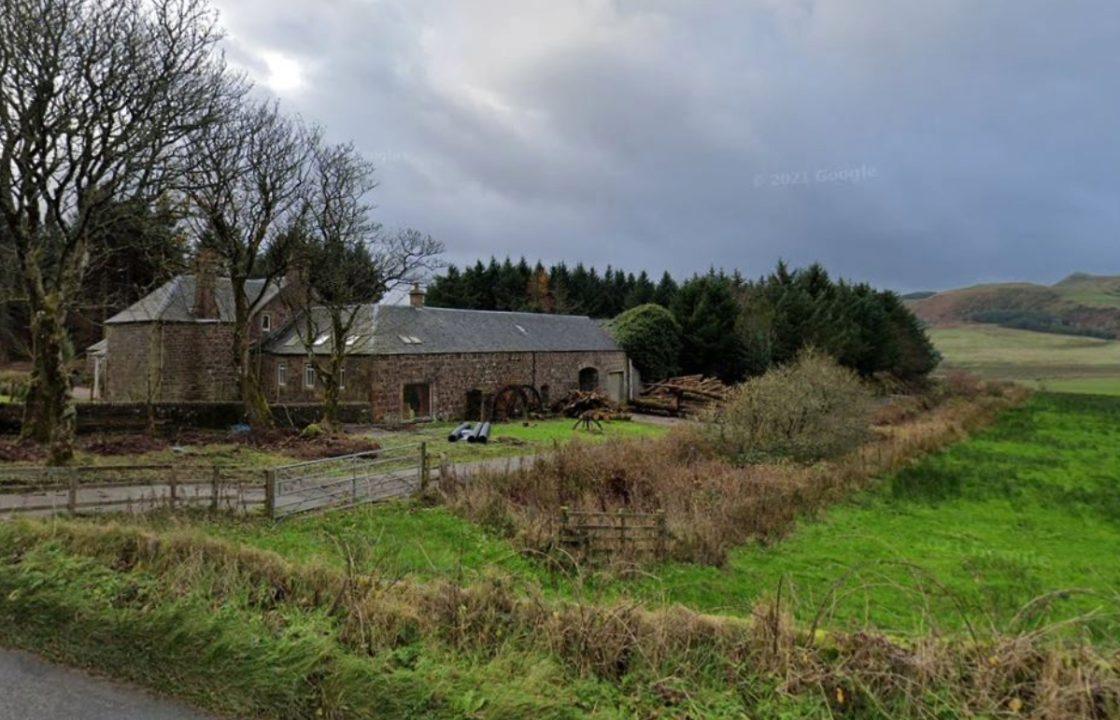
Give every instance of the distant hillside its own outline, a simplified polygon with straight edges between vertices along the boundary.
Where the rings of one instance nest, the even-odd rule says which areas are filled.
[[[1120,276],[1096,276],[1083,273],[1076,273],[1051,286],[1028,283],[1008,283],[980,285],[942,292],[907,302],[918,317],[935,327],[966,323],[984,323],[1043,332],[1111,338],[1120,337]]]

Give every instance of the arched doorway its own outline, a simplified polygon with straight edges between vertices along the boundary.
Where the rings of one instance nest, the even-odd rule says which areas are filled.
[[[597,368],[592,367],[587,367],[580,370],[578,378],[580,390],[586,392],[597,390],[599,383],[599,376]]]

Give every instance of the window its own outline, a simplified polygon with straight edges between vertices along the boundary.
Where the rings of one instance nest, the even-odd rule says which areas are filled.
[[[584,392],[597,390],[599,381],[597,368],[587,367],[579,371],[578,379],[579,389]]]
[[[398,335],[399,339],[405,344],[422,344],[422,340],[414,336]]]
[[[284,387],[287,383],[287,367],[285,362],[282,362],[277,365],[277,377],[276,381],[278,387]]]
[[[315,367],[309,363],[305,366],[304,373],[304,384],[305,388],[312,389],[315,387],[316,377]]]
[[[341,367],[339,371],[339,375],[338,388],[341,390],[345,388],[346,378],[346,367]]]
[[[260,323],[261,331],[267,333],[271,331],[272,327],[271,321],[271,317],[270,313],[261,313]]]

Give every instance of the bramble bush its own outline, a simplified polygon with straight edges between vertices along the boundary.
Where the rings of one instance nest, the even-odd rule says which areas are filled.
[[[708,416],[702,432],[707,441],[718,454],[739,465],[765,460],[788,458],[803,462],[819,460],[852,451],[867,439],[875,405],[872,392],[853,371],[841,366],[828,355],[809,349],[800,353],[795,361],[747,381],[733,390],[727,402],[714,408]]]

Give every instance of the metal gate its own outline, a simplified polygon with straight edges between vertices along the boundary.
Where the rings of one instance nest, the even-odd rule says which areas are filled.
[[[266,510],[272,518],[281,518],[300,513],[341,508],[410,495],[425,488],[429,477],[429,466],[426,443],[421,442],[278,467],[268,471],[266,483]]]

